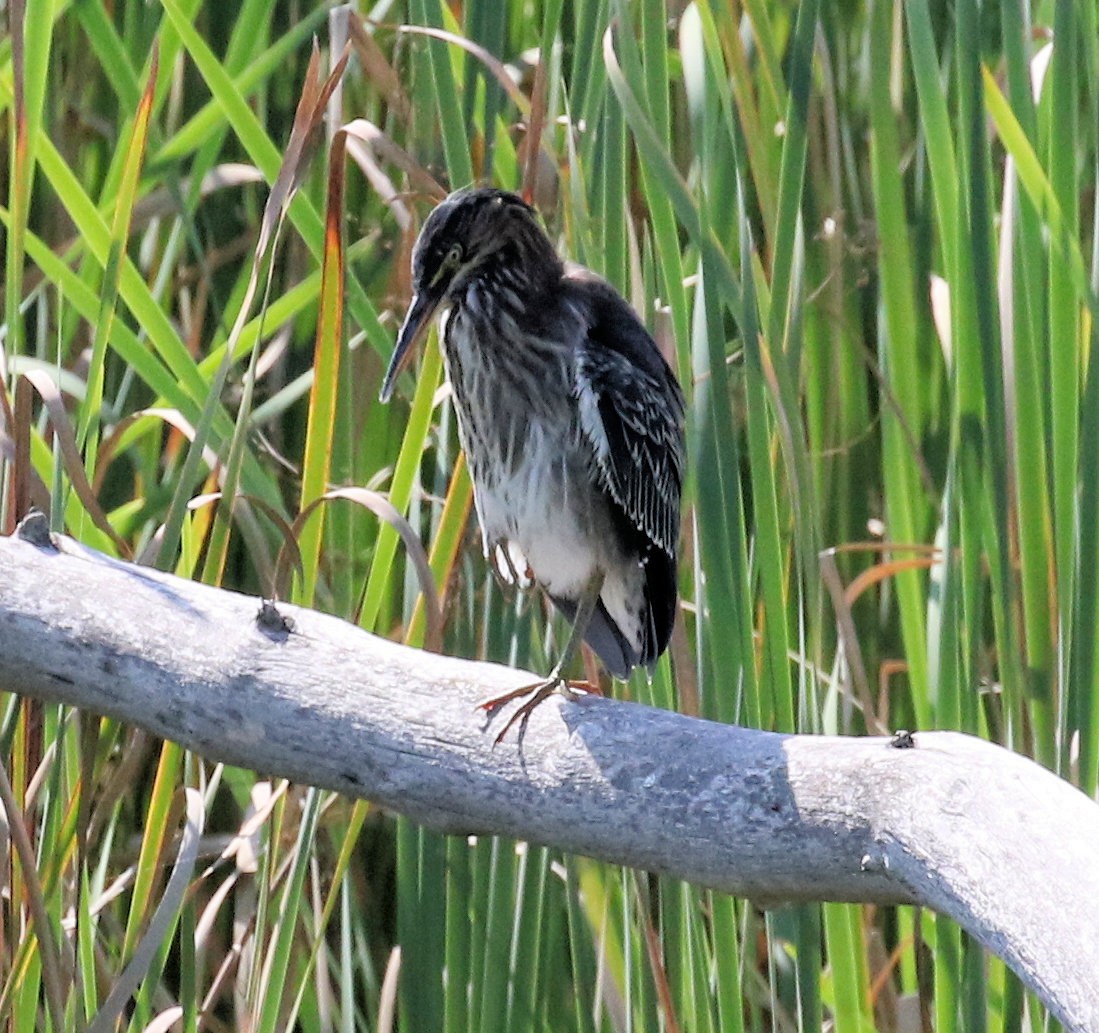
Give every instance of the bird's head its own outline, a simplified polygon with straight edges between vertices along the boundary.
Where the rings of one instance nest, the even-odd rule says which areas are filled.
[[[413,297],[398,335],[397,343],[381,389],[381,401],[388,401],[397,377],[411,358],[417,343],[425,334],[433,316],[444,301],[457,295],[477,272],[499,252],[510,245],[517,253],[514,258],[526,273],[534,273],[538,261],[559,265],[559,261],[532,208],[516,194],[492,188],[470,188],[453,192],[432,211],[421,229],[412,254]]]

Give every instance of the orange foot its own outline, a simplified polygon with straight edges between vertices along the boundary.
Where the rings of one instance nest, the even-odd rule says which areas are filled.
[[[501,696],[490,699],[478,704],[477,709],[484,711],[492,717],[499,708],[514,700],[529,696],[531,697],[512,714],[494,741],[494,745],[499,744],[515,724],[519,723],[518,741],[522,741],[530,716],[534,709],[555,692],[559,692],[567,697],[572,697],[576,692],[601,694],[599,687],[583,680],[576,681],[552,676],[549,679],[515,689]]]

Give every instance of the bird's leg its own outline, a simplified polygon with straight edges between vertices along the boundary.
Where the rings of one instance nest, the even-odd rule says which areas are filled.
[[[506,703],[527,696],[531,697],[513,713],[495,740],[497,744],[503,740],[509,730],[518,722],[520,726],[519,739],[523,736],[529,716],[537,706],[556,691],[562,691],[568,694],[575,685],[564,676],[580,648],[589,622],[597,606],[604,581],[604,573],[598,569],[588,581],[580,598],[574,618],[571,632],[561,656],[549,675],[545,680],[513,690],[501,696],[484,701],[478,705],[478,709],[487,711],[490,715]],[[574,687],[585,686],[588,682],[577,682]]]

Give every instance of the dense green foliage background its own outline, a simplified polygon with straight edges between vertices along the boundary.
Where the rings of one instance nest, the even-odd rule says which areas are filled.
[[[0,495],[5,532],[32,501],[49,508],[54,526],[102,549],[217,583],[312,604],[409,642],[545,670],[554,647],[541,600],[502,596],[478,554],[465,477],[434,344],[388,408],[375,398],[408,292],[408,249],[436,190],[482,180],[530,193],[565,254],[606,274],[635,304],[678,370],[689,400],[689,468],[682,548],[682,622],[651,683],[635,675],[629,697],[707,717],[772,729],[860,734],[900,728],[962,728],[1033,756],[1094,795],[1099,771],[1099,414],[1096,336],[1099,24],[1090,0],[824,3],[579,0],[379,2],[358,26],[348,10],[284,2],[8,0],[10,32],[0,42],[0,94],[7,140]],[[505,841],[440,839],[368,808],[212,764],[122,726],[2,695],[0,715],[15,838],[25,828],[35,865],[13,857],[0,908],[0,1020],[11,1030],[82,1028],[132,977],[127,1029],[348,1030],[1038,1030],[1052,1024],[1012,977],[948,922],[918,911],[830,905],[768,911],[697,888]],[[315,34],[327,68],[349,32],[356,46],[328,110],[330,131],[355,118],[351,156],[331,160],[323,135],[309,164],[296,159],[290,133]],[[188,879],[170,881],[187,785],[204,816],[203,857]],[[295,195],[273,247],[253,257],[283,152]],[[345,269],[331,233],[323,288],[325,208],[344,171]],[[422,541],[442,606],[439,628],[411,561]]]

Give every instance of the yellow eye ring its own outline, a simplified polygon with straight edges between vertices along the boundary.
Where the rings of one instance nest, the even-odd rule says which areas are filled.
[[[445,278],[452,274],[461,265],[463,258],[463,250],[461,244],[455,243],[449,249],[440,264],[430,283],[429,287],[435,287]]]

